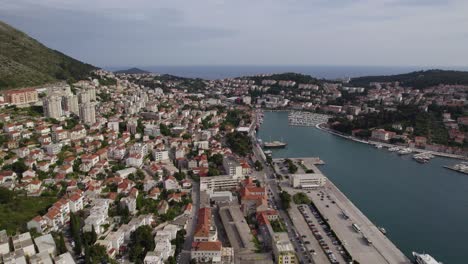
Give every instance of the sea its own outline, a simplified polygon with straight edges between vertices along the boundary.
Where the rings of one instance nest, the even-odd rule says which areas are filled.
[[[456,172],[443,168],[444,165],[451,165],[461,162],[454,159],[436,158],[425,164],[414,161],[410,155],[401,156],[385,149],[378,149],[369,145],[348,140],[317,129],[313,127],[297,127],[288,125],[288,112],[265,112],[265,117],[257,136],[265,141],[282,140],[289,144],[283,149],[273,149],[273,158],[298,157],[319,157],[326,162],[319,168],[375,225],[384,227],[390,240],[411,259],[412,251],[428,253],[445,264],[459,264],[468,263],[468,248],[465,240],[468,236],[468,175]]]
[[[322,79],[333,79],[350,78],[362,76],[381,75],[389,75],[405,73],[414,71],[434,69],[459,70],[468,71],[468,67],[451,67],[429,66],[322,66],[318,65],[300,66],[282,66],[276,65],[266,66],[244,65],[225,65],[223,66],[156,66],[136,67],[150,72],[164,74],[169,74],[182,77],[207,79],[209,80],[247,76],[262,74],[279,73],[292,72],[305,74]],[[103,67],[107,70],[113,71],[133,68],[130,66],[128,67]]]

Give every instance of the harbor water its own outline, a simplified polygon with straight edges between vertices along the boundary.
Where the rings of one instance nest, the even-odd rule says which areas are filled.
[[[389,238],[410,258],[412,251],[428,253],[445,264],[468,263],[468,249],[466,241],[468,234],[468,176],[443,168],[442,165],[454,165],[460,161],[444,158],[435,158],[426,164],[421,164],[412,159],[411,155],[400,156],[385,149],[378,149],[372,146],[348,140],[311,127],[288,126],[288,112],[265,112],[264,120],[258,132],[258,139],[282,139],[288,144],[285,149],[272,149],[273,158],[319,156],[326,164],[320,169],[375,225],[385,227]]]

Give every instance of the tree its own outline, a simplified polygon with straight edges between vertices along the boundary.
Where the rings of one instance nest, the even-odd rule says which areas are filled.
[[[213,167],[209,167],[208,171],[207,176],[216,176],[220,175],[220,171],[217,168]]]
[[[92,225],[92,230],[89,232],[84,232],[83,235],[83,241],[87,247],[88,246],[92,245],[96,242],[97,238],[97,235],[95,231],[94,225]]]
[[[60,233],[59,239],[58,243],[57,248],[59,254],[63,254],[69,251],[67,249],[66,247],[64,238],[63,233]]]
[[[87,248],[85,256],[85,264],[95,264],[108,263],[112,263],[108,255],[107,254],[106,248],[104,246],[97,244],[95,244]]]
[[[21,177],[22,173],[28,170],[28,166],[25,163],[23,159],[19,159],[19,160],[13,163],[11,167],[12,170],[20,177]]]
[[[279,196],[280,196],[281,202],[281,204],[284,209],[288,209],[290,208],[291,196],[290,194],[285,191],[282,191]]]
[[[136,173],[137,179],[140,180],[144,180],[145,176],[144,172],[140,169],[138,169]]]
[[[142,262],[148,251],[152,251],[154,249],[155,245],[152,233],[152,228],[147,225],[138,227],[132,234],[131,237],[131,241],[129,245],[130,250],[129,253],[129,260],[138,263],[142,263]]]
[[[179,181],[181,181],[185,179],[186,178],[186,174],[183,172],[176,172],[175,174],[174,172],[174,177]]]
[[[210,158],[209,156],[209,161],[213,163],[217,166],[221,166],[223,162],[223,155],[219,153],[215,153],[217,154],[213,154]]]
[[[233,152],[241,156],[245,156],[252,151],[252,144],[249,136],[242,133],[236,131],[236,132],[231,133],[227,134],[226,139],[227,145],[231,148]]]
[[[72,213],[70,213],[70,226],[71,234],[73,238],[75,244],[74,248],[73,248],[76,255],[81,255],[82,251],[81,229],[81,219],[76,214]]]
[[[258,160],[256,162],[255,160],[254,166],[255,164],[255,168],[258,172],[259,171],[263,170],[263,166],[261,162]]]
[[[296,193],[293,197],[293,200],[295,204],[310,204],[311,202],[311,201],[308,196],[305,193],[301,192],[300,193]]]
[[[160,124],[160,131],[163,136],[171,136],[172,134],[172,133],[168,127],[164,124]]]

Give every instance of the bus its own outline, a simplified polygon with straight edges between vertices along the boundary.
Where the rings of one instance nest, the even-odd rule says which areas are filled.
[[[360,231],[361,233],[361,230],[358,225],[353,223],[352,226],[355,231],[359,233]]]

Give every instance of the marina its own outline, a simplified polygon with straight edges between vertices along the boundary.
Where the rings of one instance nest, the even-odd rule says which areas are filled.
[[[464,174],[468,174],[468,162],[461,162],[463,163],[452,165],[454,166],[445,166],[443,167],[457,172],[459,172]]]
[[[289,125],[294,126],[316,126],[317,124],[326,123],[331,116],[328,115],[309,112],[295,111],[290,111],[288,115],[288,119]]]
[[[389,153],[386,149],[395,145],[378,143],[386,150],[376,148],[370,144],[361,144],[311,127],[289,126],[287,112],[266,112],[262,126],[258,133],[259,138],[284,138],[289,147],[282,149],[271,149],[273,158],[300,157],[320,157],[327,165],[319,168],[372,223],[385,227],[388,237],[409,259],[414,259],[412,252],[428,252],[436,259],[445,263],[464,263],[468,256],[464,239],[468,234],[468,211],[464,209],[468,203],[468,178],[460,173],[443,168],[443,166],[453,166],[461,161],[437,156],[423,166],[412,159],[419,151],[409,155],[400,155]],[[343,213],[337,210],[337,214],[353,217],[345,207]],[[442,219],[439,221],[433,221],[429,219]],[[324,205],[324,210],[330,209]]]

